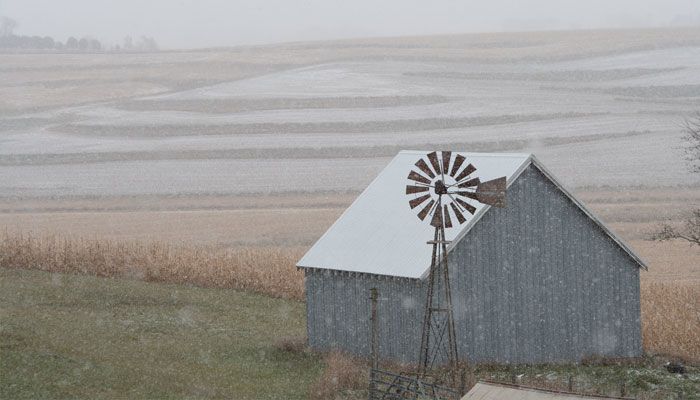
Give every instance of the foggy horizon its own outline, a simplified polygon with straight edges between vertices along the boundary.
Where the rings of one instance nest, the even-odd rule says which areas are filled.
[[[14,19],[18,23],[15,33],[23,35],[50,36],[63,42],[69,37],[93,37],[108,45],[120,44],[126,36],[138,37],[143,36],[153,37],[163,49],[198,48],[267,44],[283,42],[402,36],[549,30],[606,29],[683,26],[700,26],[700,3],[689,0],[650,0],[640,1],[622,0],[613,4],[600,0],[582,4],[571,1],[536,0],[523,4],[514,0],[501,0],[483,3],[442,0],[428,4],[420,2],[401,3],[394,1],[382,3],[380,7],[367,1],[348,3],[337,1],[311,1],[293,4],[277,0],[252,3],[240,2],[233,4],[219,0],[209,0],[201,2],[183,1],[176,4],[163,0],[156,0],[147,3],[125,0],[114,6],[83,0],[70,0],[58,5],[46,0],[30,1],[7,0],[0,5],[0,15]]]

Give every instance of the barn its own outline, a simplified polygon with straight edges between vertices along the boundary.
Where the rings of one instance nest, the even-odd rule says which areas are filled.
[[[453,306],[459,357],[471,363],[543,363],[576,362],[589,357],[633,357],[641,355],[640,302],[639,275],[645,264],[631,249],[555,179],[532,154],[453,153],[462,155],[477,168],[477,175],[483,180],[507,177],[506,208],[495,208],[480,203],[464,224],[446,230]],[[305,272],[308,341],[311,347],[320,350],[338,349],[366,357],[370,351],[370,287],[379,290],[379,353],[382,358],[403,362],[418,361],[427,275],[430,267],[431,247],[426,242],[433,238],[433,227],[418,219],[407,203],[411,196],[405,193],[407,175],[416,161],[428,152],[401,150],[296,265]]]

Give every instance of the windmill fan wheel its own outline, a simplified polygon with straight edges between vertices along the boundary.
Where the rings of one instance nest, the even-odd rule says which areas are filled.
[[[465,223],[467,219],[465,213],[474,214],[477,209],[474,203],[481,203],[496,207],[505,207],[506,178],[502,177],[483,182],[474,174],[478,169],[460,154],[455,154],[454,158],[451,151],[434,151],[419,159],[415,164],[416,168],[411,170],[407,178],[409,182],[406,187],[406,194],[410,196],[409,204],[410,208],[419,210],[417,215],[420,220],[424,220],[430,216],[430,224],[435,227],[450,228],[454,226],[452,216],[454,215],[458,225]]]

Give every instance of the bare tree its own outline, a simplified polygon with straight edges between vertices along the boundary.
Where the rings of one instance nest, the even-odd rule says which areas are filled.
[[[694,245],[700,246],[700,208],[696,208],[691,211],[691,215],[684,223],[682,227],[678,228],[666,223],[661,226],[660,230],[652,234],[651,239],[661,241],[675,239],[680,239],[685,240]],[[700,173],[700,111],[692,117],[686,120],[684,127],[685,134],[684,139],[686,143],[686,158],[692,171],[696,173]]]
[[[685,120],[685,131],[686,135],[684,137],[687,143],[686,152],[686,158],[690,164],[693,172],[700,173],[700,110],[691,118]]]
[[[14,30],[17,26],[17,22],[14,20],[10,18],[2,16],[0,16],[0,37],[12,36]]]
[[[655,240],[661,241],[673,239],[684,239],[692,244],[700,246],[700,209],[694,209],[690,218],[686,220],[682,228],[675,228],[667,223],[661,226],[660,230],[652,235],[652,239]]]

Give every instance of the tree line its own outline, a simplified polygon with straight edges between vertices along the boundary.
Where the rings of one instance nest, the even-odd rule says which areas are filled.
[[[0,49],[21,49],[44,50],[64,50],[90,52],[107,51],[154,51],[158,50],[158,46],[154,38],[142,36],[135,40],[129,35],[124,39],[123,43],[106,48],[99,40],[89,37],[78,38],[71,36],[64,43],[47,36],[43,37],[39,36],[17,35],[13,33],[17,26],[17,22],[11,18],[0,16]]]

